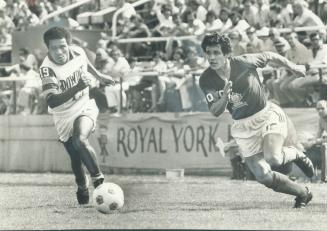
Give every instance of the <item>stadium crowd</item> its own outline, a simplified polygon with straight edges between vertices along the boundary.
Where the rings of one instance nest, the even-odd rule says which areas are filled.
[[[294,63],[307,65],[307,78],[297,78],[284,69],[272,67],[259,70],[268,97],[283,107],[302,107],[313,106],[321,99],[326,99],[327,73],[326,68],[316,68],[327,63],[326,27],[327,15],[327,1],[299,0],[170,0],[153,0],[134,8],[131,0],[105,1],[98,0],[52,18],[45,22],[50,25],[54,21],[62,21],[67,28],[78,30],[96,29],[101,31],[101,38],[97,43],[97,49],[90,52],[95,54],[94,64],[99,71],[112,76],[122,83],[115,86],[101,86],[91,92],[101,112],[105,113],[126,112],[167,112],[208,111],[198,84],[199,73],[208,66],[200,46],[204,34],[213,32],[228,33],[233,45],[233,55],[266,51],[274,51],[286,57]],[[26,31],[30,27],[37,26],[51,13],[77,1],[47,0],[43,1],[33,0],[0,0],[0,60],[8,65],[2,66],[0,70],[1,77],[16,76],[32,76],[36,79],[17,82],[17,114],[42,114],[47,113],[46,105],[40,94],[42,88],[37,74],[41,59],[36,51],[23,48],[19,49],[19,63],[12,64],[7,51],[12,47],[12,31]],[[106,21],[100,24],[83,24],[78,21],[78,15],[84,12],[101,10],[109,7],[122,8],[122,12],[118,18],[116,36],[112,37],[112,21]],[[10,82],[1,82],[0,114],[13,114],[13,100]],[[145,38],[142,42],[119,43],[120,39]],[[150,37],[167,38],[154,42],[145,39]],[[309,29],[303,30],[295,29],[299,27],[311,28],[317,26],[317,30]]]

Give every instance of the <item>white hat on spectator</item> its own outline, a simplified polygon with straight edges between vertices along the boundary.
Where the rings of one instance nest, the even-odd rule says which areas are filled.
[[[4,0],[0,0],[0,10],[4,10],[4,9],[6,6],[6,2]]]

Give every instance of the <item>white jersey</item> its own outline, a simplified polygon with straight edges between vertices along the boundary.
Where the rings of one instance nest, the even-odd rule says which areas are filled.
[[[58,94],[69,91],[73,87],[78,84],[78,83],[82,75],[88,75],[87,66],[88,61],[85,53],[82,48],[75,46],[69,46],[71,58],[65,65],[57,65],[50,60],[48,56],[45,58],[40,68],[40,75],[42,82],[42,94],[46,97],[51,93]],[[52,108],[49,107],[49,112],[53,114],[54,122],[60,141],[65,142],[73,135],[74,123],[77,118],[81,116],[86,116],[93,120],[93,130],[95,129],[97,116],[98,116],[98,109],[94,100],[89,98],[89,87],[88,87],[76,93],[74,97],[59,106]]]
[[[83,49],[74,45],[69,47],[71,58],[67,63],[62,65],[58,65],[51,61],[47,55],[44,60],[39,69],[42,82],[42,95],[46,97],[48,94],[53,93],[57,94],[62,93],[68,91],[78,83],[80,78],[84,75],[88,75],[87,68],[88,59]],[[56,116],[63,117],[70,116],[78,112],[84,104],[86,104],[89,99],[89,89],[88,87],[80,91],[75,94],[75,97],[58,106],[54,108],[49,108],[49,112]]]

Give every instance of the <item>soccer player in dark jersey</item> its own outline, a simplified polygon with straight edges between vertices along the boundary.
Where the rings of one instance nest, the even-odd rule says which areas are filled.
[[[72,168],[78,188],[77,193],[77,199],[79,204],[87,204],[89,201],[89,194],[87,178],[81,163],[85,165],[91,176],[94,188],[103,183],[104,177],[98,165],[96,155],[94,150],[88,142],[88,138],[95,128],[97,116],[99,111],[94,100],[89,98],[89,90],[97,85],[95,77],[99,79],[105,84],[115,84],[111,77],[98,72],[90,62],[82,48],[71,44],[71,33],[62,27],[52,27],[43,34],[44,42],[48,49],[48,53],[41,64],[40,71],[40,77],[42,81],[42,93],[46,100],[49,108],[49,112],[53,114],[54,122],[59,138],[70,156]]]
[[[269,61],[286,68],[293,72],[296,76],[305,77],[305,67],[301,65],[297,65],[276,53],[270,52],[265,52],[254,54],[246,54],[239,56],[231,57],[231,43],[227,35],[211,34],[205,36],[201,45],[204,52],[210,65],[202,74],[200,78],[200,86],[205,95],[210,112],[218,118],[227,108],[233,119],[233,123],[231,133],[239,146],[246,163],[255,176],[258,182],[277,192],[284,193],[296,196],[294,208],[300,208],[305,207],[312,198],[312,194],[308,188],[290,180],[289,177],[281,173],[289,167],[290,163],[295,163],[310,179],[314,173],[314,169],[311,161],[300,149],[297,145],[295,130],[291,121],[280,107],[268,101],[265,96],[262,84],[257,73],[256,68],[263,68]]]

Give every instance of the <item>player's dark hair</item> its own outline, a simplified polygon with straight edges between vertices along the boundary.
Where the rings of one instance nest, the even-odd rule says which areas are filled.
[[[49,42],[50,40],[59,39],[66,39],[67,43],[70,44],[71,42],[71,36],[70,32],[66,29],[61,27],[52,27],[45,32],[43,36],[44,43],[45,43],[47,47],[49,46]]]
[[[201,46],[204,52],[206,52],[206,48],[209,46],[220,46],[222,51],[224,55],[230,54],[232,51],[231,42],[228,36],[228,35],[223,34],[221,35],[217,33],[213,33],[215,34],[211,34],[205,35],[205,36],[201,44]]]

